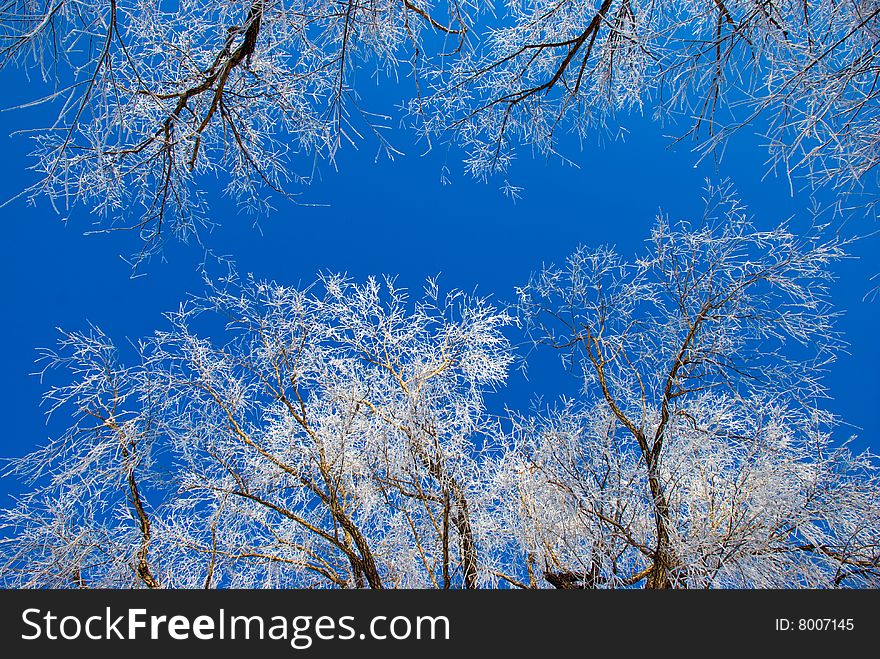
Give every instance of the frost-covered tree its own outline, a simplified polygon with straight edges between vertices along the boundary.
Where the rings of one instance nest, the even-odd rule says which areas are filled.
[[[706,215],[690,226],[659,219],[645,253],[629,262],[607,248],[578,250],[562,268],[546,267],[517,292],[519,319],[485,299],[455,291],[443,296],[433,281],[415,302],[392,281],[363,283],[328,274],[306,289],[231,277],[208,284],[208,292],[168,315],[169,327],[137,345],[132,366],[99,330],[65,334],[57,351],[46,353],[47,367],[67,367],[61,383],[46,394],[51,413],[69,428],[54,441],[10,464],[7,475],[25,478],[26,491],[0,516],[2,583],[8,586],[101,587],[562,587],[880,587],[880,481],[874,456],[853,453],[835,437],[835,419],[823,410],[822,370],[841,346],[827,292],[829,265],[844,256],[840,239],[823,237],[821,227],[801,238],[784,227],[758,231],[727,188],[709,189]],[[504,383],[514,357],[510,334],[519,323],[536,347],[554,347],[581,386],[581,395],[528,415],[485,397]]]
[[[65,335],[60,350],[46,355],[50,366],[69,366],[74,382],[48,391],[54,414],[72,413],[73,425],[58,440],[12,463],[12,472],[30,479],[34,487],[2,518],[7,532],[3,581],[14,586],[283,587],[473,587],[486,583],[495,537],[479,450],[491,428],[483,401],[484,392],[504,382],[511,357],[507,341],[499,331],[511,319],[486,301],[456,291],[442,297],[433,282],[416,304],[391,282],[358,284],[330,275],[305,291],[254,281],[218,288],[170,316],[172,328],[139,345],[140,363],[124,367],[108,339],[99,332]],[[228,324],[206,324],[202,335],[195,330],[211,311]]]
[[[523,559],[509,581],[523,586],[542,578],[557,588],[617,588],[637,585],[654,588],[790,588],[877,587],[880,580],[880,549],[877,463],[871,456],[853,454],[848,447],[835,445],[820,421],[801,410],[770,400],[702,393],[680,407],[666,430],[662,453],[651,453],[658,466],[649,471],[635,438],[605,403],[563,405],[536,417],[519,418],[511,442],[511,449],[496,475],[509,506],[504,515]],[[646,430],[656,431],[656,416]]]
[[[208,177],[219,178],[229,195],[253,211],[268,209],[271,194],[292,195],[295,182],[309,182],[319,160],[333,161],[339,149],[366,134],[389,156],[399,155],[387,132],[401,104],[416,133],[433,142],[452,139],[465,147],[466,168],[479,177],[505,170],[521,144],[541,154],[574,154],[560,136],[571,130],[580,138],[618,123],[625,129],[627,112],[640,111],[681,122],[677,133],[697,136],[704,153],[714,152],[738,127],[755,124],[767,136],[772,162],[788,172],[847,190],[873,187],[878,135],[877,64],[878,7],[871,1],[692,0],[666,3],[641,0],[531,0],[502,3],[497,8],[472,0],[398,0],[329,2],[325,0],[186,0],[164,3],[153,0],[12,0],[0,7],[0,67],[15,63],[49,83],[44,101],[59,110],[54,123],[32,133],[37,181],[24,195],[49,198],[59,209],[80,202],[98,212],[106,228],[135,228],[149,253],[165,234],[190,235],[209,219],[204,188]],[[373,107],[358,92],[370,76],[384,87],[405,82],[384,97],[390,107]]]
[[[626,113],[636,110],[683,123],[680,132],[698,138],[703,154],[713,152],[733,132],[758,120],[768,140],[772,165],[818,182],[849,188],[872,184],[880,129],[876,80],[880,65],[877,49],[880,10],[875,2],[845,1],[688,0],[683,2],[655,2],[651,0],[532,0],[506,3],[507,12],[496,29],[487,30],[481,47],[466,51],[452,65],[438,72],[434,95],[414,102],[414,111],[423,116],[429,133],[453,128],[469,152],[468,168],[480,177],[507,168],[519,145],[530,145],[545,155],[571,153],[569,148],[558,149],[562,134],[573,130],[582,140],[597,128],[626,129]]]
[[[229,195],[250,209],[268,208],[268,193],[288,194],[287,183],[311,177],[315,159],[333,160],[341,144],[358,139],[360,131],[371,130],[390,156],[395,151],[382,135],[388,118],[364,108],[357,91],[358,78],[419,72],[425,31],[460,40],[466,31],[464,15],[454,0],[440,12],[449,25],[434,18],[435,10],[422,0],[400,0],[331,2],[324,0],[182,0],[166,4],[155,0],[13,0],[0,7],[0,66],[17,61],[53,84],[44,100],[60,108],[55,124],[36,134],[36,168],[41,177],[27,193],[46,196],[59,206],[79,201],[139,232],[149,251],[166,231],[186,236],[207,220],[202,189],[205,175],[220,175]]]
[[[674,225],[661,217],[652,234],[648,251],[630,263],[609,249],[579,249],[563,267],[546,267],[519,291],[520,308],[534,343],[559,350],[567,367],[581,380],[583,396],[538,416],[516,418],[509,451],[496,473],[509,492],[508,524],[521,549],[557,587],[603,587],[642,583],[647,587],[755,587],[877,585],[880,573],[880,485],[873,460],[830,442],[834,420],[817,406],[826,395],[819,376],[839,345],[827,292],[830,264],[843,256],[840,240],[796,235],[784,226],[770,231],[757,231],[727,188],[709,189],[706,214],[699,223]]]

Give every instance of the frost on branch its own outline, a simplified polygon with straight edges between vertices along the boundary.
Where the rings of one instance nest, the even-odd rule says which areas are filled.
[[[0,68],[14,62],[46,81],[46,96],[20,106],[48,103],[58,115],[50,125],[26,130],[33,139],[37,182],[23,193],[33,201],[46,196],[61,212],[80,202],[99,215],[99,230],[127,227],[139,231],[145,255],[157,249],[163,236],[191,237],[207,222],[207,181],[216,176],[228,194],[249,211],[266,211],[277,197],[290,197],[293,184],[310,182],[320,162],[334,163],[338,150],[367,136],[389,158],[400,155],[388,136],[400,108],[428,147],[442,140],[463,145],[465,169],[481,178],[507,169],[522,145],[539,155],[571,158],[571,148],[607,129],[626,131],[628,112],[644,112],[680,123],[679,137],[694,136],[699,158],[718,153],[730,135],[748,125],[766,137],[770,167],[840,192],[867,191],[870,204],[875,200],[879,135],[877,37],[880,11],[873,2],[692,0],[660,3],[644,0],[532,0],[504,3],[495,14],[475,0],[398,0],[331,2],[324,0],[183,0],[171,4],[140,0],[13,0],[0,7]],[[360,94],[366,80],[375,80],[386,95],[386,107],[375,107]],[[503,193],[516,198],[518,188],[505,183]]]
[[[696,224],[674,224],[660,217],[642,257],[627,262],[609,248],[577,250],[562,267],[546,267],[519,290],[520,310],[534,346],[553,348],[583,384],[581,400],[564,402],[536,417],[515,417],[508,456],[498,468],[513,506],[507,514],[521,549],[556,587],[616,587],[640,583],[652,588],[693,587],[876,586],[880,567],[880,503],[876,462],[868,455],[857,456],[829,441],[836,420],[816,406],[826,395],[820,375],[841,344],[828,298],[829,265],[844,256],[841,240],[824,238],[819,228],[802,238],[783,226],[766,232],[756,229],[730,190],[724,186],[707,190],[705,216]]]
[[[874,2],[726,0],[691,0],[658,3],[651,0],[531,0],[506,3],[506,11],[494,26],[479,24],[481,41],[458,58],[435,68],[431,93],[413,100],[411,110],[428,136],[451,135],[467,149],[466,167],[480,178],[506,171],[522,145],[544,157],[555,156],[567,161],[578,142],[597,139],[597,133],[626,131],[628,113],[645,112],[659,119],[679,123],[678,135],[694,137],[699,158],[716,153],[731,135],[747,125],[767,139],[771,168],[844,190],[867,188],[876,198],[877,141],[880,134],[877,76],[880,65],[876,48],[880,11]]]
[[[41,2],[14,0],[0,8],[0,67],[15,61],[44,76],[51,90],[43,100],[59,110],[53,125],[35,133],[35,168],[41,177],[26,193],[32,198],[45,195],[60,209],[82,201],[103,219],[138,231],[148,255],[168,233],[188,238],[207,220],[204,190],[207,177],[219,177],[229,195],[249,211],[268,209],[270,194],[290,196],[289,184],[308,181],[318,160],[334,161],[338,149],[370,131],[389,157],[398,154],[384,136],[390,118],[366,109],[356,86],[371,75],[395,77],[401,68],[418,79],[428,39],[461,40],[466,31],[466,14],[455,1],[437,8],[422,0],[351,1],[341,4],[324,0],[183,0],[173,3],[138,0],[48,0]]]
[[[69,426],[58,438],[8,467],[28,488],[15,507],[1,513],[3,584],[12,586],[279,587],[395,588],[846,587],[880,587],[880,481],[875,457],[840,443],[837,420],[822,407],[827,394],[820,377],[841,346],[828,296],[829,266],[844,256],[844,244],[818,226],[800,237],[785,226],[758,230],[727,186],[707,189],[705,216],[690,224],[659,219],[641,256],[628,261],[609,248],[579,248],[562,267],[546,266],[518,291],[517,319],[482,298],[456,291],[443,295],[433,280],[416,300],[390,280],[358,282],[328,274],[306,289],[229,277],[168,316],[170,326],[139,345],[130,367],[100,331],[65,334],[57,351],[46,353],[47,366],[67,368],[66,383],[48,390],[46,405]],[[554,349],[581,386],[580,394],[527,415],[512,408],[499,417],[485,397],[503,385],[513,358],[509,335],[519,324],[535,349]]]
[[[114,350],[100,333],[66,335],[52,365],[69,365],[75,384],[49,391],[55,414],[72,413],[75,425],[55,443],[13,463],[12,471],[32,478],[33,490],[3,520],[16,534],[6,545],[5,582],[13,585],[195,587],[475,587],[486,582],[485,555],[492,548],[491,520],[484,512],[489,494],[477,468],[489,429],[483,394],[504,383],[511,358],[507,341],[500,332],[511,320],[486,300],[455,291],[443,296],[432,282],[423,298],[414,302],[391,281],[356,284],[340,276],[327,276],[305,291],[262,282],[228,283],[169,316],[173,327],[140,344],[140,364],[126,369],[117,362]]]
[[[878,479],[876,459],[831,444],[830,437],[806,411],[763,400],[741,400],[729,395],[700,394],[666,424],[662,459],[654,471],[663,499],[653,498],[649,472],[632,435],[605,403],[571,403],[518,421],[511,439],[512,448],[499,473],[509,502],[507,517],[521,556],[530,557],[535,566],[523,579],[541,577],[556,588],[617,588],[631,586],[705,588],[876,587],[880,576]],[[645,433],[656,432],[660,416],[654,411],[646,422]],[[658,540],[658,501],[663,501],[663,545]],[[652,580],[659,560],[664,560],[665,583]]]

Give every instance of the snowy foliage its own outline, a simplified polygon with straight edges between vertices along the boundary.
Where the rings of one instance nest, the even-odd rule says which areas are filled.
[[[210,294],[169,316],[173,327],[140,345],[141,364],[129,369],[116,364],[114,349],[100,332],[66,335],[59,354],[46,355],[53,365],[70,365],[76,383],[49,391],[48,400],[73,411],[76,425],[55,443],[15,463],[13,470],[40,483],[4,520],[19,530],[4,574],[17,585],[129,585],[140,575],[145,584],[171,587],[234,586],[445,587],[462,584],[472,588],[486,579],[475,547],[492,547],[491,518],[485,514],[486,484],[479,479],[480,446],[489,428],[482,395],[504,382],[511,355],[500,329],[512,320],[487,301],[455,291],[442,296],[433,281],[415,305],[390,281],[357,285],[340,276],[328,276],[306,291],[253,281],[210,288]],[[193,328],[211,310],[226,320],[222,344],[198,335]]]
[[[626,129],[626,113],[641,110],[659,118],[681,121],[684,132],[696,137],[703,156],[713,152],[734,132],[760,118],[762,134],[767,135],[772,165],[812,180],[844,188],[869,184],[865,175],[874,170],[879,132],[876,77],[880,66],[876,47],[880,10],[875,2],[692,0],[666,3],[640,0],[533,0],[509,3],[499,24],[483,30],[481,46],[463,52],[461,57],[434,72],[433,93],[412,103],[428,134],[440,134],[452,127],[458,140],[468,149],[467,168],[480,177],[508,168],[520,145],[529,145],[541,154],[571,158],[570,148],[559,149],[562,135],[573,130],[582,141],[597,129]]]
[[[465,168],[479,178],[507,170],[522,145],[541,155],[575,156],[562,135],[573,131],[581,142],[597,130],[626,131],[626,113],[642,111],[680,124],[677,134],[694,136],[701,157],[720,151],[728,137],[743,126],[754,126],[767,137],[771,167],[846,191],[873,189],[878,139],[877,36],[880,10],[874,2],[715,0],[658,3],[641,0],[534,0],[500,3],[412,0],[351,1],[273,0],[158,2],[154,0],[13,0],[0,8],[0,66],[16,63],[47,81],[46,102],[59,111],[52,125],[32,132],[37,180],[23,195],[49,198],[62,213],[78,202],[98,213],[102,228],[132,228],[140,234],[145,255],[157,249],[164,235],[190,237],[210,221],[204,192],[207,178],[215,176],[244,208],[260,213],[270,208],[272,195],[293,198],[297,183],[309,183],[319,162],[334,162],[339,149],[368,138],[390,157],[401,155],[389,131],[401,119],[430,144],[445,140],[463,145]],[[358,91],[370,77],[384,87],[400,84],[385,100],[395,107],[371,107]],[[515,199],[520,188],[505,182],[501,191]]]
[[[840,347],[826,290],[830,264],[844,256],[842,242],[820,230],[799,238],[785,228],[757,230],[729,188],[709,188],[705,216],[691,225],[659,218],[643,255],[629,262],[607,248],[579,249],[563,267],[547,266],[518,291],[517,317],[485,299],[454,290],[444,295],[434,280],[415,301],[391,280],[358,282],[328,274],[307,288],[230,277],[207,284],[207,292],[168,316],[169,327],[137,345],[137,363],[126,367],[109,339],[98,330],[65,334],[58,349],[45,353],[46,366],[69,370],[45,398],[52,414],[70,420],[66,433],[10,465],[7,474],[25,479],[27,490],[1,517],[3,585],[38,587],[265,587],[414,588],[811,587],[880,587],[880,480],[874,455],[854,453],[837,435],[837,420],[822,410],[822,370]],[[580,395],[531,412],[491,412],[515,356],[510,336],[519,325],[536,349],[554,348],[583,385]]]
[[[316,159],[333,160],[340,145],[359,139],[359,131],[371,130],[392,156],[395,150],[384,142],[383,125],[389,118],[362,109],[356,87],[359,67],[368,69],[359,76],[397,74],[401,52],[421,52],[424,29],[454,37],[465,29],[456,5],[449,6],[451,28],[433,19],[424,0],[386,0],[340,4],[323,0],[182,1],[167,4],[151,0],[49,0],[42,2],[15,0],[0,9],[0,66],[14,60],[39,71],[56,87],[43,101],[61,107],[55,125],[36,134],[36,169],[42,176],[29,193],[45,195],[60,206],[82,201],[102,216],[122,220],[140,233],[146,251],[154,250],[165,232],[187,237],[208,220],[200,182],[206,175],[221,176],[230,196],[251,210],[266,210],[271,191],[286,195],[289,182],[309,180]],[[407,57],[403,63],[417,72],[422,58]]]

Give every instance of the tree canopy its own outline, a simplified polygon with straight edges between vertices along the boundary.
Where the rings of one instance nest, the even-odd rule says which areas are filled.
[[[436,278],[413,296],[392,277],[359,279],[328,271],[299,286],[204,268],[206,290],[167,314],[164,326],[132,346],[119,345],[99,328],[63,332],[58,346],[41,355],[54,440],[9,463],[4,475],[23,483],[14,505],[0,512],[0,585],[12,587],[653,588],[780,587],[880,587],[880,484],[876,455],[857,451],[828,406],[824,373],[846,346],[829,289],[850,242],[816,217],[777,224],[755,223],[728,184],[707,187],[704,213],[685,223],[658,216],[642,251],[633,257],[608,246],[582,245],[561,265],[544,265],[505,299],[442,287]],[[694,162],[721,158],[742,129],[761,134],[767,148],[767,169],[788,179],[792,193],[824,190],[840,209],[856,195],[869,211],[877,200],[880,5],[859,0],[527,0],[497,4],[472,0],[10,0],[0,6],[0,68],[18,67],[39,89],[16,110],[48,109],[49,122],[28,128],[35,180],[16,196],[95,213],[99,231],[134,231],[140,258],[160,251],[169,235],[187,240],[215,221],[208,182],[218,180],[226,195],[246,211],[265,214],[280,198],[294,203],[321,163],[336,165],[343,149],[368,144],[389,159],[405,156],[402,141],[421,150],[445,148],[478,180],[506,174],[520,154],[574,161],[578,146],[601,135],[624,135],[634,114],[648,114],[693,152]],[[547,352],[559,358],[558,378],[574,378],[576,395],[536,389],[531,409],[505,398],[509,370]]]
[[[705,215],[692,223],[671,223],[661,215],[642,254],[626,259],[609,248],[580,248],[561,267],[547,266],[521,287],[510,306],[428,282],[422,295],[412,298],[391,280],[356,281],[329,273],[304,288],[234,276],[206,281],[207,291],[168,315],[167,327],[138,343],[130,364],[101,330],[64,333],[57,350],[45,352],[46,368],[68,371],[45,395],[51,413],[68,429],[43,447],[11,463],[10,473],[26,480],[29,489],[2,516],[3,584],[18,587],[501,587],[613,588],[624,587],[877,587],[880,583],[880,482],[874,455],[850,451],[833,416],[823,410],[822,372],[842,346],[827,288],[831,265],[845,256],[843,239],[818,227],[802,236],[785,226],[759,231],[727,187],[709,189]],[[509,369],[528,347],[555,351],[580,384],[580,395],[522,410],[506,408],[502,400]]]
[[[843,192],[868,190],[867,205],[873,205],[877,154],[877,9],[872,2],[692,0],[672,3],[637,0],[531,0],[498,5],[468,1],[387,0],[382,2],[277,0],[146,2],[142,0],[13,0],[0,8],[0,66],[19,65],[48,82],[44,102],[58,109],[55,121],[33,133],[36,180],[24,194],[62,205],[81,203],[98,214],[106,227],[136,229],[147,252],[157,249],[163,235],[189,236],[210,218],[204,177],[217,176],[231,197],[258,213],[271,207],[271,195],[293,198],[298,184],[310,181],[316,160],[334,161],[340,148],[369,139],[391,157],[401,155],[391,125],[401,122],[428,145],[447,142],[463,147],[464,169],[482,178],[507,170],[521,146],[544,156],[574,158],[567,132],[584,141],[595,131],[626,129],[628,113],[639,111],[676,124],[678,137],[695,137],[696,158],[720,154],[728,137],[746,125],[766,136],[770,166],[791,178]],[[370,77],[401,90],[376,106],[361,93]]]

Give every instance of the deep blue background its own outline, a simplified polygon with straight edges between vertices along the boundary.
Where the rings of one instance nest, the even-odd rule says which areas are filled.
[[[210,201],[218,228],[204,239],[216,253],[233,257],[240,272],[291,284],[311,282],[319,270],[344,271],[359,279],[371,274],[394,274],[417,295],[426,277],[440,273],[443,286],[475,289],[503,301],[513,299],[513,289],[545,262],[560,262],[579,244],[613,243],[625,256],[640,251],[659,209],[676,219],[698,215],[705,178],[730,177],[762,228],[794,215],[805,225],[806,194],[792,198],[786,180],[772,176],[763,181],[765,153],[758,137],[743,132],[732,141],[718,170],[711,162],[697,167],[686,143],[670,151],[669,129],[641,117],[629,117],[626,140],[596,139],[580,153],[573,139],[567,151],[581,163],[580,169],[525,157],[516,162],[508,179],[526,189],[515,204],[500,193],[501,180],[481,183],[462,174],[458,152],[439,147],[425,156],[399,132],[394,142],[410,155],[392,162],[375,158],[375,144],[369,141],[339,157],[338,170],[324,164],[320,179],[304,192],[302,200],[330,204],[326,207],[300,207],[276,199],[277,212],[260,220],[260,230],[215,190]],[[124,258],[138,249],[134,234],[83,236],[93,220],[86,209],[75,209],[65,224],[44,199],[34,207],[19,199],[1,210],[3,257],[0,262],[4,315],[0,328],[0,342],[5,354],[0,380],[4,430],[0,455],[22,455],[60,427],[52,423],[47,427],[39,402],[45,387],[33,373],[37,347],[52,347],[58,336],[55,328],[84,329],[91,321],[121,344],[163,327],[162,313],[176,308],[185,295],[203,291],[198,267],[205,255],[199,246],[169,243],[162,256],[141,267],[137,278]],[[833,294],[844,315],[839,325],[852,347],[837,361],[827,381],[834,399],[829,406],[859,431],[858,446],[880,449],[876,428],[878,346],[875,338],[880,302],[862,301],[879,269],[876,238],[855,245],[856,259],[841,264]],[[45,109],[0,112],[0,142],[3,154],[0,199],[6,200],[34,181],[26,136],[7,137],[12,131],[46,124],[50,116]],[[536,390],[550,397],[572,386],[558,368],[534,368],[529,382],[513,371],[509,385],[491,404],[526,408]],[[39,94],[19,70],[0,73],[5,108]],[[865,234],[877,229],[872,221],[851,222],[848,230]],[[441,185],[441,167],[448,165],[453,184]],[[4,497],[14,485],[3,478],[0,493]],[[372,106],[387,111],[378,92]]]

